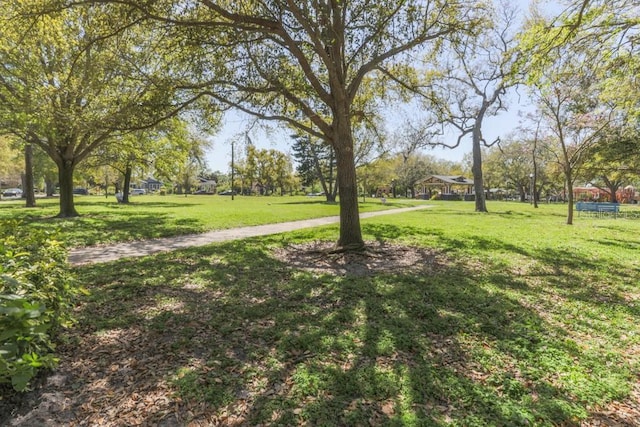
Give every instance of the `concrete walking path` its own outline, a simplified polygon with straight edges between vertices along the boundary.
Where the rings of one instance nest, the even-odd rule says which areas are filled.
[[[339,223],[339,216],[332,216],[319,218],[230,229],[212,231],[199,234],[194,234],[139,241],[118,243],[111,245],[84,247],[70,250],[68,259],[70,264],[75,266],[88,264],[108,262],[123,258],[138,257],[185,248],[202,246],[212,243],[282,233],[300,229]],[[431,206],[422,206],[393,209],[364,213],[360,215],[361,219],[384,215],[403,213],[423,209]]]

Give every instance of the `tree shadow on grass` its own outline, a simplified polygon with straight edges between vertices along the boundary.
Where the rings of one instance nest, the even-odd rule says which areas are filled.
[[[92,296],[78,309],[79,325],[68,334],[58,375],[64,379],[39,391],[60,396],[61,402],[48,407],[49,414],[62,423],[129,425],[298,425],[304,422],[311,425],[572,425],[587,414],[586,406],[603,399],[620,397],[624,390],[615,380],[629,375],[625,367],[612,364],[611,356],[591,350],[568,338],[566,327],[526,301],[534,297],[546,299],[544,286],[536,287],[506,271],[485,271],[458,259],[439,270],[355,277],[321,274],[293,268],[271,256],[268,248],[282,243],[279,237],[252,239],[78,269],[81,281],[91,285]],[[567,275],[567,286],[577,291],[580,277]],[[562,254],[531,253],[544,263]]]
[[[326,204],[333,205],[337,205],[337,202],[332,202],[328,201],[324,198],[312,198],[314,199],[282,202],[281,201],[273,202],[270,204],[277,205],[328,205]]]
[[[626,250],[640,250],[640,243],[637,241],[622,241],[608,238],[598,239],[598,243],[602,245],[607,246],[614,248],[620,248]]]
[[[432,240],[430,239],[437,240],[445,234],[442,230],[432,229],[427,226],[422,227],[412,226],[401,226],[385,223],[376,223],[366,222],[362,224],[362,231],[364,236],[372,236],[377,242],[397,241],[410,238],[414,240],[419,240],[423,239]]]
[[[169,202],[155,201],[151,202],[146,200],[135,199],[131,200],[129,204],[124,204],[118,203],[114,197],[110,195],[109,199],[102,199],[98,200],[94,198],[88,199],[76,199],[74,205],[81,215],[91,215],[82,211],[85,208],[109,208],[115,211],[125,210],[130,206],[146,206],[150,208],[187,208],[193,206],[201,205],[204,203],[180,203],[173,201]],[[37,203],[42,199],[38,199],[34,208],[25,209],[24,203],[19,204],[0,204],[0,211],[11,211],[11,217],[22,217],[43,220],[54,220],[59,207],[58,203],[51,203],[52,200],[59,200],[58,199],[47,199],[47,203]]]
[[[106,243],[144,240],[162,237],[198,233],[206,231],[199,221],[192,219],[183,219],[175,220],[171,214],[155,213],[151,214],[147,212],[137,211],[127,211],[115,214],[87,215],[74,218],[24,218],[22,222],[24,226],[49,230],[55,227],[60,229],[67,245],[72,247],[81,246],[87,246]]]
[[[584,300],[608,301],[615,304],[628,305],[626,300],[622,296],[612,301],[610,288],[602,288],[600,284],[603,277],[612,273],[615,279],[622,284],[636,284],[638,277],[638,270],[622,264],[615,264],[606,259],[601,259],[591,253],[565,247],[549,247],[542,245],[515,245],[499,239],[471,234],[465,238],[459,237],[453,238],[442,230],[429,228],[428,226],[421,227],[366,223],[362,226],[364,234],[372,236],[379,242],[405,240],[419,241],[421,244],[436,243],[437,247],[449,253],[456,253],[458,257],[467,257],[476,253],[504,253],[512,257],[516,255],[530,262],[526,272],[512,271],[508,265],[497,260],[491,260],[491,268],[496,271],[497,276],[504,276],[506,282],[518,282],[518,275],[543,278],[545,284],[549,284],[568,298],[574,298],[583,295]],[[604,247],[613,246],[622,250],[635,250],[634,242],[622,242],[609,239],[600,239],[595,242]]]
[[[366,223],[362,225],[363,234],[372,236],[376,241],[383,242],[387,241],[408,240],[424,242],[437,242],[438,246],[446,251],[481,250],[498,250],[509,251],[513,253],[526,254],[521,247],[503,242],[498,239],[494,239],[476,236],[472,239],[452,238],[441,229],[430,228],[426,225],[422,227],[410,226],[401,226],[385,223]]]
[[[143,200],[130,199],[129,205],[139,206],[143,206],[151,208],[190,208],[190,207],[203,205],[206,203],[195,203],[191,202],[187,203],[167,202],[150,202]],[[125,208],[128,204],[119,204],[116,202],[111,206],[114,208]],[[98,203],[87,203],[86,206],[105,206]],[[189,200],[194,200],[190,198]],[[86,205],[82,204],[81,206]]]
[[[271,203],[274,205],[338,205],[338,202],[329,202],[324,199],[321,200],[313,199],[311,200],[303,200],[283,202],[277,202]],[[404,208],[408,207],[407,203],[399,202],[395,202],[391,199],[386,199],[385,206],[389,208]],[[361,206],[381,204],[380,200],[375,198],[367,198],[366,202],[359,202]]]

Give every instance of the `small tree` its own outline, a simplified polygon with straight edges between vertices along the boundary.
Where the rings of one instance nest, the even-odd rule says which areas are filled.
[[[174,182],[176,191],[180,194],[189,194],[195,185],[197,178],[206,171],[205,150],[209,145],[208,141],[195,133],[185,122],[176,119],[171,122],[169,127],[165,129],[153,143],[154,151],[153,166],[158,175],[170,181]]]
[[[292,147],[294,155],[298,163],[297,172],[303,179],[304,185],[311,185],[318,180],[328,202],[335,202],[338,188],[336,184],[335,169],[336,171],[335,152],[332,147],[326,145],[315,139],[308,136],[296,136],[294,145]]]
[[[567,224],[573,224],[573,185],[577,174],[587,158],[587,154],[599,141],[600,136],[604,134],[611,121],[611,111],[606,109],[599,110],[601,106],[597,103],[597,86],[592,74],[587,70],[586,65],[577,70],[571,68],[577,62],[567,54],[558,59],[558,66],[546,71],[544,80],[534,87],[533,94],[538,101],[539,111],[552,138],[545,138],[541,147],[548,152],[560,166],[564,176],[568,202]],[[590,102],[585,102],[584,93],[594,94]]]
[[[594,147],[601,144],[610,127],[616,128],[621,111],[638,111],[638,89],[635,77],[629,78],[639,69],[636,55],[631,54],[638,22],[633,12],[637,5],[624,0],[605,2],[593,0],[581,0],[573,3],[565,13],[549,23],[537,16],[530,20],[527,31],[521,38],[521,49],[527,53],[522,56],[521,68],[525,73],[544,119],[544,125],[553,137],[544,146],[556,160],[565,177],[566,195],[569,202],[567,224],[573,224],[573,183]]]

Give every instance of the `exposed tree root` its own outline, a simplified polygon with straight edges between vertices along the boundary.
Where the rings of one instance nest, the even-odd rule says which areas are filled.
[[[399,245],[373,241],[357,247],[336,247],[330,242],[316,242],[292,245],[273,251],[276,257],[293,268],[325,274],[344,276],[368,276],[381,273],[432,272],[440,270],[450,263],[445,254],[432,249]]]
[[[368,248],[364,243],[357,243],[346,245],[342,245],[338,242],[335,247],[326,253],[333,254],[356,253],[361,254],[366,252]]]

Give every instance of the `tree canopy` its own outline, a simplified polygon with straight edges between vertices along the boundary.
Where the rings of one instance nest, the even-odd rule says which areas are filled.
[[[40,147],[57,164],[60,189],[60,216],[77,216],[73,201],[73,173],[77,165],[84,160],[99,147],[132,130],[147,128],[174,114],[194,99],[179,98],[176,88],[168,85],[162,60],[156,56],[156,46],[164,40],[161,32],[136,21],[130,22],[122,9],[108,5],[68,8],[42,15],[31,13],[35,3],[27,1],[17,1],[4,5],[0,13],[0,128],[22,140]]]

